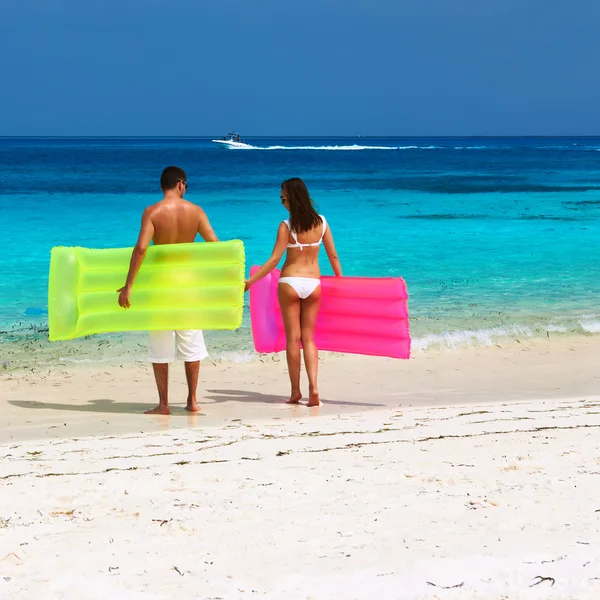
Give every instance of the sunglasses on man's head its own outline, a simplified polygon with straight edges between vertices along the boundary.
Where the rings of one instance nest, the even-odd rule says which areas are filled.
[[[188,185],[186,181],[182,180],[178,181],[183,184],[186,189],[187,189]]]

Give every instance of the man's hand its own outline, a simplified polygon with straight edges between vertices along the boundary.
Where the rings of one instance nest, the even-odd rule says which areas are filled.
[[[130,308],[130,300],[131,290],[136,276],[144,260],[147,249],[154,235],[154,227],[151,216],[152,212],[152,207],[147,207],[142,216],[142,223],[137,243],[132,252],[130,263],[125,286],[116,291],[119,293],[118,304],[125,309]]]
[[[244,292],[246,292],[250,289],[251,285],[251,284],[250,280],[245,280]]]
[[[121,307],[126,308],[130,308],[130,303],[131,287],[125,286],[116,291],[120,294],[119,295],[118,302]]]

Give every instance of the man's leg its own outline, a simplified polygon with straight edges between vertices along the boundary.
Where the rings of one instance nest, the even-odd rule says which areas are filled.
[[[174,359],[175,351],[175,332],[171,331],[150,331],[148,339],[148,347],[149,359],[152,363],[159,399],[159,404],[156,408],[146,411],[146,414],[151,414],[170,415],[170,410],[168,404],[168,381],[169,363]]]
[[[152,363],[159,397],[159,405],[153,409],[145,411],[146,414],[155,414],[170,415],[170,410],[168,404],[168,375],[169,363]]]
[[[208,356],[204,340],[202,331],[198,330],[185,330],[176,332],[176,344],[179,357],[183,359],[185,363],[185,369],[188,391],[186,406],[186,410],[193,412],[197,412],[200,410],[197,402],[197,386],[199,377],[200,365],[200,361]]]
[[[199,377],[200,365],[200,361],[195,361],[193,362],[185,362],[185,370],[188,389],[188,393],[186,406],[186,410],[193,412],[197,412],[200,410],[197,402],[196,392],[197,394],[197,386]]]

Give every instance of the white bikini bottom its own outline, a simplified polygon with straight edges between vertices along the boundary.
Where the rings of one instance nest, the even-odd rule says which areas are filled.
[[[292,287],[296,292],[300,299],[305,299],[309,297],[320,284],[320,279],[299,277],[281,277],[278,283],[285,283]]]

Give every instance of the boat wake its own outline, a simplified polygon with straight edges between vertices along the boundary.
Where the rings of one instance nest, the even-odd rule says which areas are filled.
[[[348,151],[371,150],[392,150],[405,149],[404,147],[386,146],[372,146],[350,145],[307,146],[286,146],[278,145],[262,147],[249,145],[247,148],[241,148],[231,147],[230,149],[260,150],[265,151],[282,150],[308,150],[312,151],[316,150],[329,151]],[[415,145],[414,148],[418,148]]]
[[[249,144],[245,144],[236,146],[232,145],[228,149],[235,150],[283,151],[384,151],[395,150],[399,151],[404,150],[447,150],[451,151],[458,150],[490,150],[494,151],[513,150],[513,146],[487,146],[483,145],[475,146],[455,146],[433,145],[422,146],[418,145],[394,146],[357,145],[359,144],[347,145],[297,146],[271,145],[273,146],[256,146]],[[600,151],[600,148],[591,146],[587,147],[553,146],[532,146],[531,148],[542,151],[550,149],[558,149],[588,151]]]

